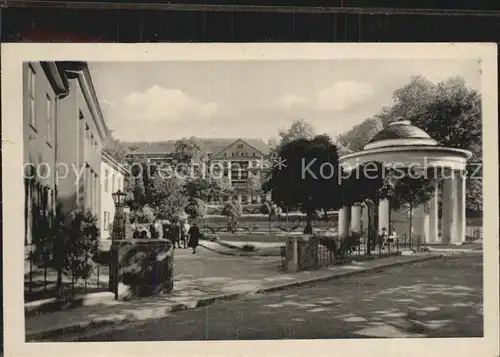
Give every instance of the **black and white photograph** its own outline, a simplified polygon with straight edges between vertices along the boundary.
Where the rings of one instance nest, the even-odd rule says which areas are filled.
[[[5,333],[15,334],[24,355],[57,348],[76,355],[83,341],[88,355],[107,353],[162,354],[177,345],[198,346],[198,356],[219,341],[241,342],[241,355],[294,349],[285,340],[307,341],[291,354],[331,348],[364,348],[365,353],[395,355],[400,347],[409,354],[434,353],[479,354],[482,347],[489,356],[498,344],[498,196],[496,47],[485,44],[258,45],[156,45],[137,49],[118,45],[51,44],[2,45],[3,109],[4,265]],[[154,342],[163,344],[115,345],[108,342]],[[255,341],[275,342],[277,347],[256,347]],[[366,345],[390,338],[389,344]],[[228,345],[219,345],[221,353],[229,353]]]

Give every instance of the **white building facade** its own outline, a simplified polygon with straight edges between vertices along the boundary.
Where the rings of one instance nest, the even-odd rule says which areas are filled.
[[[101,165],[101,172],[102,176],[101,185],[101,240],[111,240],[111,229],[115,212],[115,206],[112,194],[119,190],[124,191],[124,182],[127,172],[125,167],[103,151]]]

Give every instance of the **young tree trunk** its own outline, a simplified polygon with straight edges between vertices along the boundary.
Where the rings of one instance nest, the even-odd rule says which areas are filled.
[[[304,234],[312,234],[313,230],[312,229],[312,223],[313,213],[310,211],[308,211],[307,214],[307,219],[306,226],[304,230]]]
[[[271,223],[272,217],[273,216],[269,215],[269,234],[271,231]]]
[[[286,206],[286,223],[285,227],[287,232],[288,232],[288,206]]]
[[[409,241],[410,247],[412,244],[412,223],[413,209],[413,205],[410,201],[409,218]]]
[[[372,205],[369,203],[366,204],[367,212],[367,217],[368,219],[366,239],[366,255],[371,255],[371,242],[373,238],[373,234],[372,211]]]

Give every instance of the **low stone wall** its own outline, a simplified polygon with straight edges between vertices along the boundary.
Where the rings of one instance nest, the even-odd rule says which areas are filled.
[[[157,240],[125,239],[127,240],[114,241],[111,246],[110,257],[110,291],[114,293],[116,299],[128,299],[136,297],[157,295],[161,293],[169,293],[173,291],[173,265],[174,251],[171,242],[167,240]]]

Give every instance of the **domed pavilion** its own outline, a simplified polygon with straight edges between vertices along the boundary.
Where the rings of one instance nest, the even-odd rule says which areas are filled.
[[[470,151],[440,146],[437,141],[433,139],[423,130],[412,125],[410,121],[399,118],[380,131],[364,146],[363,150],[340,157],[341,165],[352,168],[364,163],[376,161],[402,168],[410,168],[427,173],[429,178],[438,181],[431,199],[427,202],[415,208],[413,216],[413,234],[423,237],[426,243],[443,243],[460,244],[465,241],[466,229],[466,208],[465,204],[466,180],[466,167],[467,161],[472,155]],[[355,205],[351,207],[345,206],[339,211],[339,234],[342,238],[348,235],[349,231],[360,232],[362,227],[367,227],[367,211],[365,205]],[[391,214],[388,200],[384,200],[379,203],[378,210],[377,228],[379,232],[383,228],[392,229]],[[441,235],[439,235],[439,208],[438,201],[440,186],[442,186],[442,220]]]

